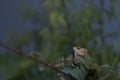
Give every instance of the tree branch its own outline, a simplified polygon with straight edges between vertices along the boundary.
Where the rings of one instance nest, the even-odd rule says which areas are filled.
[[[44,66],[48,67],[57,72],[62,74],[63,75],[70,77],[72,77],[72,76],[62,71],[55,67],[50,64],[46,63],[45,61],[39,60],[31,56],[28,56],[24,55],[24,53],[18,50],[11,48],[7,46],[1,42],[0,41],[0,46],[12,52],[16,53],[16,54],[30,59],[34,61],[44,65]]]

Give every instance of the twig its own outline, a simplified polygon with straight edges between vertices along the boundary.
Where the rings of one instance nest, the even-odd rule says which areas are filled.
[[[32,60],[39,63],[44,65],[44,66],[48,67],[57,72],[67,76],[69,77],[73,77],[72,76],[64,72],[53,66],[45,62],[46,61],[39,60],[31,56],[27,56],[23,54],[24,53],[20,51],[12,48],[8,47],[2,43],[0,41],[0,46],[1,46],[8,50],[17,54],[18,55],[23,56]]]

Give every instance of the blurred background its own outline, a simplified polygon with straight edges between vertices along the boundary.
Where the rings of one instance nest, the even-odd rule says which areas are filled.
[[[0,0],[0,41],[4,43],[13,48],[24,51],[25,55],[33,55],[34,53],[38,55],[39,59],[44,60],[49,63],[56,61],[54,60],[58,60],[62,57],[66,57],[73,54],[72,46],[79,45],[84,48],[88,49],[89,54],[94,58],[95,58],[97,62],[99,65],[104,64],[108,64],[115,68],[118,73],[120,72],[120,49],[119,51],[120,45],[120,31],[119,33],[120,27],[120,1],[118,0],[33,0]],[[23,57],[17,55],[0,47],[0,80],[59,80],[59,79],[56,73],[43,66]]]

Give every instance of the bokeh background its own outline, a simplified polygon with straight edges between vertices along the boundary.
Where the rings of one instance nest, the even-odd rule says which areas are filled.
[[[72,46],[79,45],[82,47],[86,48],[91,56],[96,59],[96,60],[99,65],[104,64],[109,64],[118,71],[118,74],[120,70],[120,63],[119,65],[120,57],[120,49],[119,51],[120,45],[120,31],[119,33],[120,27],[120,0],[33,0],[0,0],[0,41],[4,43],[13,48],[24,51],[25,55],[32,55],[33,53],[37,53],[39,58],[39,59],[44,60],[49,63],[50,63],[61,58],[62,57],[66,57],[73,54]],[[4,49],[4,48],[0,47],[0,80],[58,80],[58,78],[57,73],[54,72],[43,66],[23,57],[16,55],[13,53]]]

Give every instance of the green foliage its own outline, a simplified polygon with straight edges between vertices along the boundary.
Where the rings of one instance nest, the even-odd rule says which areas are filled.
[[[99,66],[96,65],[96,63],[102,65],[103,64],[108,64],[108,65],[100,66],[105,69],[102,74],[101,74],[104,80],[118,80],[114,78],[116,74],[112,69],[118,70],[117,69],[118,67],[116,66],[120,60],[120,56],[114,51],[114,46],[113,44],[107,45],[106,40],[112,37],[116,37],[117,31],[114,31],[109,33],[105,33],[104,28],[105,24],[104,15],[106,15],[107,19],[107,21],[111,22],[117,16],[115,13],[115,6],[114,8],[115,3],[120,0],[109,0],[110,4],[110,6],[107,10],[104,6],[105,6],[105,0],[98,0],[100,6],[96,5],[94,0],[81,0],[81,2],[83,1],[81,7],[78,7],[74,0],[44,0],[43,6],[46,14],[48,15],[43,18],[46,18],[46,22],[41,29],[38,29],[29,34],[25,35],[21,32],[19,33],[15,30],[16,32],[11,31],[12,34],[8,33],[7,38],[9,46],[10,45],[14,45],[15,48],[19,49],[23,49],[27,46],[32,43],[34,43],[36,47],[35,48],[37,53],[33,54],[34,57],[37,58],[44,60],[49,63],[59,59],[59,58],[63,57],[67,58],[65,57],[74,53],[73,52],[72,47],[75,45],[79,45],[88,49],[89,53],[96,61],[97,62],[91,67],[95,68],[99,73]],[[30,60],[24,59],[15,55],[10,54],[10,51],[5,54],[1,51],[0,58],[0,67],[4,75],[5,79],[6,80],[41,80],[55,80],[59,78],[55,76],[57,74],[47,69],[46,68],[43,72],[39,71],[38,65],[31,61]],[[63,70],[79,80],[84,79],[83,75],[87,74],[87,73],[83,66],[73,68],[71,67],[65,67]],[[31,7],[29,7],[24,6],[19,9],[20,16],[25,20],[33,19],[35,22],[36,18],[34,15],[38,12],[40,12]],[[78,60],[88,67],[91,63],[88,58],[86,59],[79,58]],[[74,7],[76,11],[72,13],[71,6],[72,8]],[[40,18],[44,17],[42,16],[38,17],[37,17],[37,21],[39,22]],[[109,65],[113,67],[111,68],[108,66]],[[37,56],[41,55],[41,57]],[[62,76],[61,78],[64,80]]]
[[[60,78],[62,80],[120,80],[120,78],[118,74],[117,74],[115,70],[113,70],[110,66],[106,64],[101,66],[98,66],[90,56],[87,56],[83,57],[77,56],[76,58],[75,56],[75,61],[70,63],[64,63],[69,65],[64,65],[63,70],[64,72],[72,76],[71,78],[65,77],[67,76],[61,75]]]

